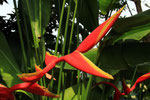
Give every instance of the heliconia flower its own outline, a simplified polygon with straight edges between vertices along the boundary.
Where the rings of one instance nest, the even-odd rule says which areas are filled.
[[[100,84],[107,84],[113,87],[115,90],[114,100],[120,100],[120,97],[123,95],[127,95],[132,91],[135,89],[136,85],[150,78],[150,73],[147,73],[138,78],[132,87],[130,89],[126,84],[124,79],[122,83],[122,84],[124,92],[122,94],[117,87],[113,84],[109,82],[100,82],[95,85],[94,86],[94,87]]]
[[[105,72],[99,68],[94,64],[80,52],[78,51],[74,51],[74,52],[68,55],[60,57],[59,60],[60,58],[62,62],[63,60],[70,64],[72,66],[80,70],[90,74],[98,76],[109,79],[113,79],[113,77],[109,74]],[[45,61],[46,64],[50,64],[52,62],[48,62],[51,61],[53,60],[54,56],[51,55],[47,52],[46,54]],[[51,59],[52,56],[52,60]]]
[[[0,86],[0,100],[15,100],[15,98],[13,94],[14,91],[17,90],[22,90],[35,94],[43,96],[51,97],[55,98],[59,98],[60,96],[50,92],[48,89],[42,86],[41,86],[38,84],[36,83],[27,82],[23,83],[17,84],[13,86],[10,88]]]
[[[51,80],[53,76],[47,73],[45,74],[46,78],[47,78]],[[42,70],[39,66],[35,65],[35,68],[37,72],[42,71]],[[53,80],[56,80],[54,77]]]
[[[38,81],[41,77],[54,67],[59,62],[64,60],[70,64],[74,67],[78,69],[91,74],[94,75],[102,77],[109,79],[113,79],[113,77],[107,73],[103,71],[96,66],[88,59],[81,53],[83,53],[87,51],[93,47],[96,43],[100,41],[111,27],[116,20],[119,16],[124,7],[123,7],[111,17],[102,24],[99,26],[86,38],[85,39],[73,53],[69,54],[70,55],[63,56],[59,58],[46,52],[45,60],[45,64],[47,65],[43,70],[43,71],[31,73],[24,73],[20,75],[19,76],[21,80],[28,82],[34,82]],[[77,60],[80,59],[82,60]]]
[[[95,29],[91,34],[86,37],[76,50],[82,52],[82,53],[86,52],[94,46],[102,39],[112,26],[117,19],[124,8],[126,6],[123,7],[117,12],[107,20]]]

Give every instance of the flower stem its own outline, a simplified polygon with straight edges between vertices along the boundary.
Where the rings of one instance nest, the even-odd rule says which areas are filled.
[[[63,3],[62,9],[61,12],[60,20],[58,32],[56,43],[55,50],[55,55],[57,55],[58,45],[59,41],[58,43],[61,29],[61,27],[63,17],[64,11],[66,0],[64,0]],[[62,75],[61,77],[63,69],[64,68],[60,67],[59,77],[58,84],[57,94],[60,94],[61,82],[61,81]],[[61,63],[61,67],[63,64],[64,63]]]
[[[74,28],[75,18],[77,10],[77,4],[78,4],[77,0],[76,0],[75,4],[75,8],[74,12],[72,25],[71,30],[70,39],[69,43],[68,54],[70,53],[71,47],[72,39]]]

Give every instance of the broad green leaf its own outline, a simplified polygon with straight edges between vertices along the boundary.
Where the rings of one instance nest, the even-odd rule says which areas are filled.
[[[90,31],[94,30],[98,25],[98,12],[99,14],[98,8],[98,4],[97,0],[79,0],[78,9],[77,11],[78,17],[77,17],[79,21],[85,28],[86,29]]]
[[[135,27],[143,25],[150,23],[150,10],[146,10],[148,11],[145,11],[136,15],[129,17],[125,18],[121,18],[116,21],[114,25],[113,30],[119,34],[124,34],[124,32],[126,32],[130,30]]]
[[[65,88],[64,95],[64,100],[78,100],[78,95],[77,97],[78,89],[78,85],[76,85],[78,84],[74,85],[66,89]],[[101,91],[99,89],[95,88],[93,89],[91,89],[91,93],[89,97],[89,100],[98,100],[101,96],[101,92],[100,94]],[[62,96],[62,94],[63,93],[60,94],[61,98],[60,96],[59,100],[62,100],[61,96],[62,98],[61,94]],[[51,100],[57,100],[55,98]],[[82,83],[81,82],[81,84],[82,84]],[[80,91],[80,93],[81,93],[81,92]],[[80,98],[81,98],[81,97],[80,96]]]
[[[145,36],[150,33],[150,23],[148,24],[137,27],[134,28],[129,31],[124,33],[125,34],[115,40],[114,43],[117,42],[117,41],[122,39],[123,41],[129,39],[140,40]]]
[[[21,81],[18,77],[18,76],[16,75],[21,73],[15,60],[11,52],[7,42],[2,32],[0,32],[0,66],[2,78],[6,83],[8,86],[9,87],[10,87],[15,84],[20,83]]]
[[[34,42],[35,46],[35,48],[38,48],[39,46],[39,38],[43,36],[45,32],[45,29],[49,21],[50,17],[50,1],[48,0],[35,0],[37,1],[33,0],[20,0],[21,3],[18,4],[21,4],[22,8],[22,12],[25,13],[26,16],[28,17],[32,32]]]
[[[116,1],[119,1],[117,0],[99,0],[99,7],[101,11],[102,14],[106,15],[107,14],[110,9],[111,11],[112,6],[114,5]]]
[[[77,94],[78,90],[78,86],[76,85],[73,86],[68,88],[66,90],[65,88],[64,96],[64,100],[78,100]],[[61,100],[62,100],[62,98],[58,99]]]
[[[110,69],[108,70],[112,69],[125,70],[130,70],[130,68],[132,68],[136,66],[139,66],[140,71],[142,72],[143,71],[147,71],[145,70],[149,69],[150,57],[149,53],[150,49],[150,43],[121,43],[123,44],[118,44],[104,47],[101,53],[100,64],[100,68],[105,69]]]

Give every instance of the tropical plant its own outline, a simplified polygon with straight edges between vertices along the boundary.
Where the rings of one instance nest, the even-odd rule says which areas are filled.
[[[150,61],[149,52],[150,47],[149,40],[149,35],[150,31],[149,29],[150,11],[141,12],[140,5],[136,4],[139,14],[127,18],[125,17],[117,19],[123,9],[122,6],[127,3],[126,0],[72,0],[22,0],[14,1],[15,10],[9,19],[4,19],[4,17],[0,17],[1,21],[0,30],[1,30],[0,35],[0,99],[5,100],[9,99],[26,100],[48,100],[56,99],[65,100],[100,100],[106,100],[114,98],[114,100],[119,100],[120,97],[125,99],[149,99],[149,81],[141,82],[149,78],[149,65]],[[102,83],[111,85],[113,87],[102,85],[92,88],[92,84],[101,84]],[[124,92],[120,92],[122,89],[120,83],[123,78],[125,78],[127,85],[124,80],[122,85]],[[99,18],[106,20],[103,23],[99,25]],[[111,14],[118,9],[118,12],[113,15]],[[132,88],[128,88],[127,84],[133,86]],[[113,94],[113,88],[115,88],[115,97]],[[0,3],[7,2],[6,0],[2,0]],[[135,79],[140,76],[133,85]],[[59,34],[52,34],[57,32]],[[141,83],[138,86],[137,83]]]

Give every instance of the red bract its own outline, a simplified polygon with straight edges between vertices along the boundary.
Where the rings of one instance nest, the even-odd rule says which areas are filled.
[[[134,84],[131,88],[130,90],[132,90],[130,91],[134,90],[137,84],[146,80],[150,78],[150,73],[147,73],[138,78]]]
[[[121,93],[117,87],[113,84],[109,82],[100,82],[95,85],[95,86],[101,84],[107,84],[113,87],[115,90],[114,100],[120,100],[120,97],[123,95],[127,95],[132,91],[134,90],[137,84],[142,82],[150,78],[150,73],[146,73],[148,74],[145,74],[138,78],[132,87],[130,89],[126,84],[124,79],[122,83],[122,84],[124,92],[125,93]]]
[[[48,89],[44,87],[37,84],[37,83],[26,82],[24,83],[17,84],[15,85],[10,88],[4,87],[0,87],[0,100],[14,100],[15,99],[13,95],[13,92],[16,90],[22,90],[35,94],[43,96],[53,97],[58,98],[61,96],[52,93],[49,91],[48,90]]]
[[[43,96],[51,97],[55,98],[59,98],[60,96],[50,92],[47,88],[44,87],[39,85],[40,84],[35,83],[34,84],[27,88],[23,88],[22,90],[24,90],[28,92],[32,92],[31,93]]]
[[[39,66],[35,65],[35,68],[37,72],[43,71],[42,70]],[[47,73],[45,74],[46,78],[51,79],[52,79],[52,75],[51,75]],[[53,80],[56,80],[54,77]]]
[[[109,79],[113,79],[113,77],[109,74],[105,72],[99,68],[87,58],[81,53],[78,51],[74,51],[74,52],[70,54],[63,57],[65,61],[74,67],[80,70],[90,74],[105,78]]]
[[[41,78],[50,70],[55,67],[56,63],[57,63],[63,59],[59,59],[57,58],[56,60],[52,60],[43,70],[37,72],[31,73],[24,73],[17,76],[23,81],[26,82],[35,82],[40,80],[40,78]]]
[[[121,12],[124,8],[125,7],[122,8],[107,20],[95,29],[91,34],[87,36],[84,40],[79,46],[76,50],[82,52],[82,53],[86,52],[94,46],[102,39],[112,26],[119,16]]]
[[[9,88],[5,87],[4,85],[0,84],[0,100],[14,100],[15,98]]]

